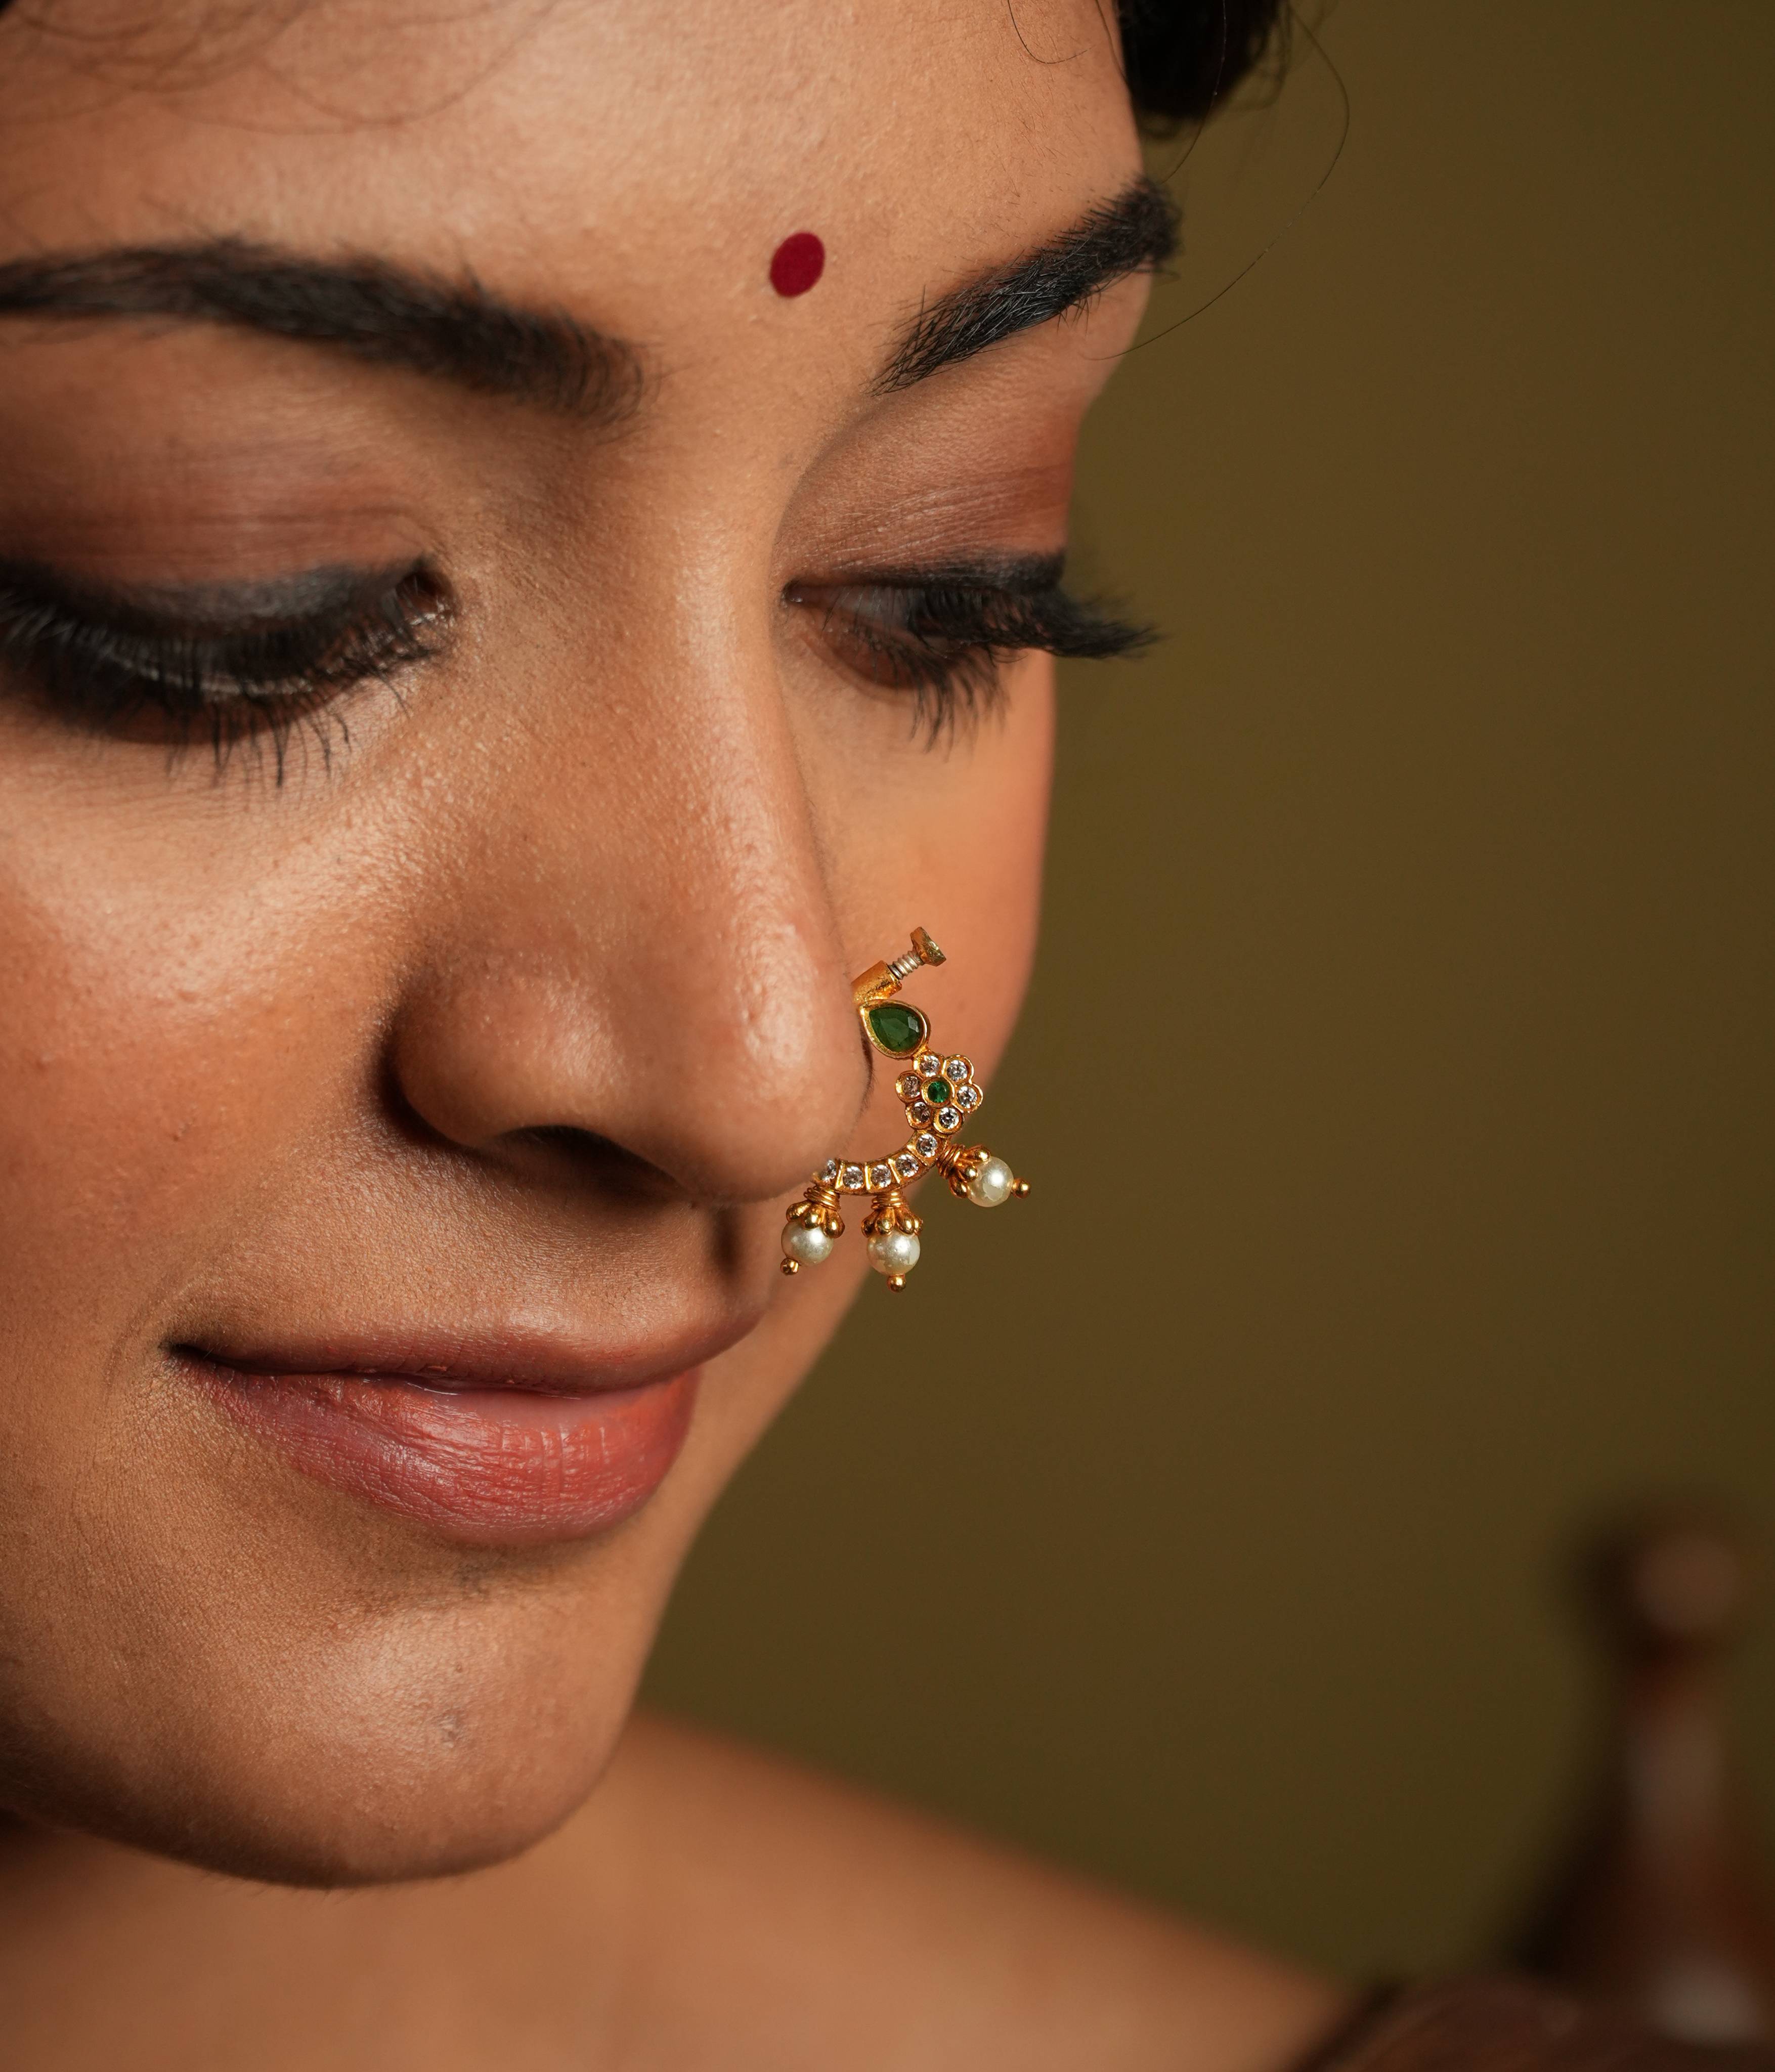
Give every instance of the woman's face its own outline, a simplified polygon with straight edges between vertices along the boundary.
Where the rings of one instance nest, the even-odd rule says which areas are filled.
[[[1050,739],[1050,664],[1033,653],[992,672],[976,650],[981,615],[1031,641],[1058,617],[1038,564],[1060,549],[1078,423],[1135,322],[1155,233],[1114,47],[1095,0],[922,0],[835,10],[823,0],[506,0],[458,13],[372,0],[226,10],[125,0],[37,0],[0,20],[0,1790],[15,1809],[253,1875],[337,1883],[431,1873],[496,1859],[542,1834],[582,1798],[611,1750],[672,1577],[702,1515],[865,1277],[856,1229],[819,1272],[778,1272],[783,1207],[820,1162],[905,1140],[893,1071],[861,1042],[849,981],[927,924],[951,959],[908,990],[986,1071],[1007,1039],[1033,942]],[[772,287],[772,253],[799,232],[824,241],[824,277],[794,297]],[[888,1305],[884,1330],[916,1317],[917,1281]],[[992,277],[1084,226],[1017,282]]]

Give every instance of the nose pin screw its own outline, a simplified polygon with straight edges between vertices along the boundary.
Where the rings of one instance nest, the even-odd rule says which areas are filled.
[[[952,1194],[984,1208],[1028,1194],[1030,1184],[983,1144],[962,1145],[959,1135],[985,1097],[971,1060],[962,1054],[941,1054],[931,1040],[931,1025],[922,1011],[898,998],[903,982],[921,967],[940,965],[946,956],[923,927],[912,930],[910,950],[890,961],[879,960],[853,980],[853,996],[865,1038],[873,1049],[903,1064],[895,1083],[913,1133],[902,1149],[879,1159],[854,1161],[828,1160],[787,1213],[782,1237],[782,1271],[787,1276],[825,1261],[845,1228],[840,1202],[845,1194],[870,1197],[861,1221],[869,1263],[894,1290],[902,1289],[920,1256],[922,1222],[903,1198],[902,1189],[930,1173],[942,1172]]]

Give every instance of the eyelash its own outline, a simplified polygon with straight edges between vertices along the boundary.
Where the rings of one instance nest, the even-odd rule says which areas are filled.
[[[228,592],[217,593],[220,608],[210,622],[102,595],[28,565],[0,565],[0,665],[10,664],[64,715],[91,730],[126,736],[145,725],[175,754],[207,742],[220,768],[243,743],[269,753],[281,783],[291,742],[299,730],[328,762],[335,745],[349,745],[349,720],[336,705],[343,693],[374,681],[398,693],[400,676],[439,652],[449,615],[442,589],[423,567],[370,572],[323,569],[265,591],[285,607],[242,616],[236,592],[232,623],[227,617]]]
[[[281,783],[292,738],[301,729],[326,760],[351,738],[341,694],[372,681],[398,693],[401,676],[440,653],[450,613],[442,586],[423,566],[373,573],[320,569],[281,587],[283,608],[229,620],[220,609],[209,623],[87,590],[29,565],[0,564],[0,656],[76,723],[117,735],[146,725],[175,753],[207,741],[220,767],[243,742],[269,750]],[[1002,664],[1019,652],[1095,658],[1132,653],[1151,636],[1066,592],[1058,557],[939,569],[872,574],[865,582],[789,585],[783,602],[815,614],[823,641],[853,676],[910,699],[914,728],[931,742],[996,701]],[[322,602],[304,611],[294,607],[318,593]]]
[[[791,584],[784,602],[817,612],[823,639],[854,674],[891,691],[911,693],[914,728],[933,743],[958,722],[991,709],[1000,693],[1000,668],[1017,653],[1036,651],[1068,658],[1103,659],[1135,653],[1152,639],[1150,629],[1123,621],[1066,591],[1062,581],[1062,561],[1056,557],[937,570],[877,574],[855,584]]]

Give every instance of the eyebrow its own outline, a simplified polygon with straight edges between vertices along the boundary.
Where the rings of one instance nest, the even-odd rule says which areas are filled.
[[[1086,306],[1113,283],[1144,269],[1162,265],[1175,254],[1178,242],[1178,215],[1169,194],[1149,178],[1140,177],[1111,200],[1096,205],[1058,236],[951,290],[924,309],[906,331],[875,384],[878,393],[889,393],[910,387],[943,368],[967,359],[1010,337]]]
[[[135,248],[0,264],[0,316],[161,318],[226,326],[340,351],[361,360],[441,378],[477,393],[507,397],[562,414],[614,423],[635,408],[644,385],[639,359],[631,346],[583,326],[564,311],[517,307],[488,293],[472,275],[454,282],[368,257],[324,262],[240,239],[220,239],[191,245]]]
[[[642,360],[632,345],[582,324],[564,310],[520,306],[491,294],[471,275],[454,281],[369,256],[322,261],[251,240],[225,237],[191,245],[134,247],[0,262],[0,317],[143,318],[221,325],[341,352],[360,360],[442,379],[475,393],[504,397],[609,426],[636,407],[646,387]],[[1059,236],[950,291],[918,312],[873,384],[880,394],[905,389],[1013,335],[1083,306],[1117,280],[1170,258],[1177,243],[1177,210],[1163,188],[1142,177],[1112,200],[1095,205]]]

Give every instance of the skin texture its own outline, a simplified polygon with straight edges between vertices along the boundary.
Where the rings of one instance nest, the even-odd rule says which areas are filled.
[[[1140,161],[1111,45],[1090,5],[830,6],[822,1],[581,0],[410,14],[389,0],[315,0],[302,10],[67,5],[0,19],[0,257],[238,235],[314,254],[376,253],[573,316],[636,343],[645,393],[614,432],[294,344],[168,322],[0,323],[0,550],[113,584],[232,582],[322,563],[429,557],[458,600],[449,651],[401,686],[348,694],[349,738],[293,736],[281,783],[269,758],[84,730],[0,677],[0,1794],[18,1818],[0,1885],[18,2006],[43,2013],[28,2062],[419,2064],[976,2063],[995,2025],[1033,2019],[1031,1964],[1103,2047],[1052,2062],[1262,2064],[1325,2017],[1318,1988],[660,1728],[633,1731],[602,1790],[666,1593],[697,1523],[865,1277],[860,1242],[792,1283],[775,1271],[782,1206],[823,1158],[902,1141],[898,1102],[858,1044],[849,979],[928,922],[951,960],[918,994],[990,1076],[1032,956],[1051,738],[1051,668],[1039,656],[1005,668],[997,708],[931,746],[901,693],[860,679],[783,586],[955,557],[1058,548],[1079,421],[1138,318],[1140,282],[896,397],[872,392],[876,367],[920,302],[1031,246],[1124,187]],[[195,1388],[168,1348],[369,1330],[553,1337],[615,1368],[705,1366],[680,1456],[627,1521],[587,1539],[470,1546],[305,1476]],[[200,1878],[186,1864],[294,1886],[378,1885],[503,1864],[489,1885],[396,1885],[338,1903]],[[769,255],[802,228],[824,239],[825,277],[792,302],[770,292]],[[931,1939],[919,1891],[970,1891],[1002,1928]],[[55,1988],[111,1968],[121,1994],[74,2017]],[[863,1927],[816,1906],[875,1859]],[[672,1984],[679,1950],[714,1987],[688,1998]],[[906,2020],[871,2023],[864,1977]]]

